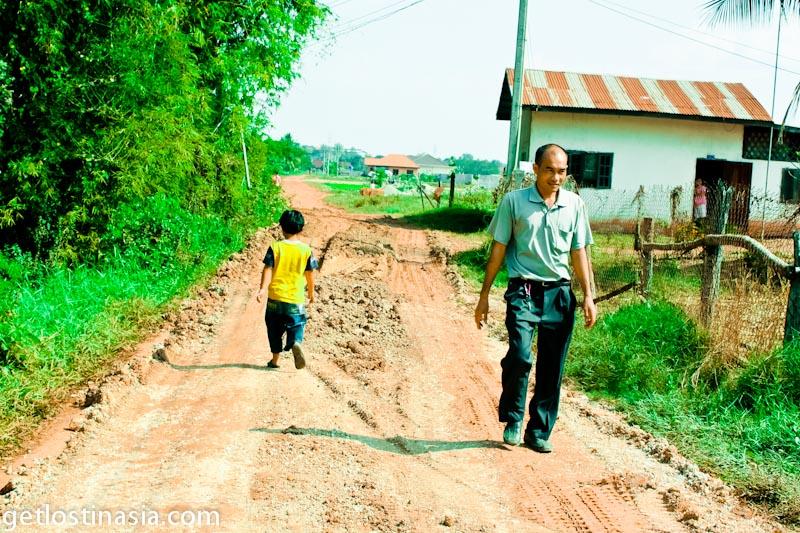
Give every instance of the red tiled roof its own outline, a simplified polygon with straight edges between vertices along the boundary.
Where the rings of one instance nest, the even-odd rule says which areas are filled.
[[[616,111],[624,113],[648,113],[739,122],[772,122],[771,116],[742,83],[734,83],[668,80],[661,80],[594,74],[585,74],[536,70],[526,70],[522,95],[522,106],[532,106],[555,110],[559,108]],[[510,95],[513,90],[514,69],[507,69],[498,114],[498,119],[507,119],[510,112]]]
[[[379,158],[364,158],[364,165],[367,166],[399,168],[417,169],[420,167],[416,163],[407,156],[399,154],[390,154]]]

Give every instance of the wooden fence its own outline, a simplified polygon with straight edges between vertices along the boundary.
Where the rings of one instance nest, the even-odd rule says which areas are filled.
[[[653,275],[653,251],[689,251],[700,247],[704,248],[704,262],[701,279],[701,299],[700,318],[704,326],[709,327],[713,316],[715,303],[719,296],[721,268],[723,257],[723,246],[733,246],[745,249],[760,257],[780,275],[791,281],[784,328],[784,345],[800,335],[800,245],[800,231],[793,232],[794,250],[793,264],[788,263],[778,257],[759,242],[749,236],[726,234],[725,229],[732,198],[732,188],[720,183],[718,190],[720,200],[709,215],[709,234],[695,240],[676,243],[654,243],[654,227],[652,218],[644,218],[637,231],[638,248],[641,254],[641,282],[640,286],[643,296],[647,297],[650,293]]]

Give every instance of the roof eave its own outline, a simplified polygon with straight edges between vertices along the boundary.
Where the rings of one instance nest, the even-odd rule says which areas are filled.
[[[632,110],[600,109],[593,109],[557,106],[522,106],[533,111],[573,113],[591,114],[635,116],[686,120],[735,124],[766,126],[770,126],[773,122],[765,120],[734,118],[712,116],[677,114],[663,113],[655,112]]]

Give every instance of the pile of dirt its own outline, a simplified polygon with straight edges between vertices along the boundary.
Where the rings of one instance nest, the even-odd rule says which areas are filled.
[[[375,374],[387,372],[393,364],[393,355],[403,348],[407,335],[400,318],[399,299],[389,294],[386,285],[375,279],[375,272],[379,269],[387,271],[396,260],[395,253],[386,235],[375,231],[365,224],[354,224],[333,237],[328,243],[321,258],[324,268],[317,284],[316,303],[309,309],[309,334],[316,338],[323,338],[327,341],[318,348],[326,358],[352,377],[365,384],[372,383]]]

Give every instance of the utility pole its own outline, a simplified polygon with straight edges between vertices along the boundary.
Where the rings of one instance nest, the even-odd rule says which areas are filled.
[[[780,6],[776,44],[775,61],[773,76],[772,98],[770,118],[770,123],[768,152],[768,156],[766,164],[764,197],[762,211],[761,240],[765,239],[766,211],[768,200],[768,191],[770,163],[772,159],[775,103],[778,67],[779,63],[779,55],[782,21],[784,16],[783,1]]]
[[[517,165],[518,150],[520,127],[524,71],[524,51],[526,36],[527,8],[528,0],[520,0],[514,77],[514,82],[512,96],[511,122],[510,127],[508,155],[506,169],[506,178],[512,181]]]

